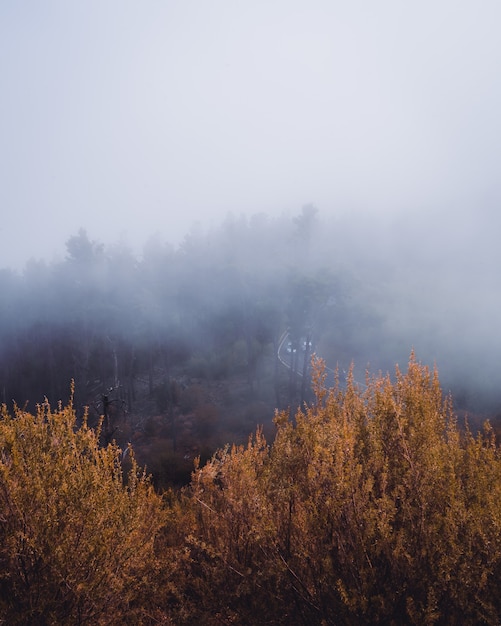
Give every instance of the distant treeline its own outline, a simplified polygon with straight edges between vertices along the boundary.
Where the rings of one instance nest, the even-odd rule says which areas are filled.
[[[313,334],[315,349],[330,365],[347,369],[352,361],[356,364],[357,378],[363,379],[366,366],[385,371],[405,359],[412,346],[426,363],[438,362],[446,385],[465,408],[496,411],[499,399],[495,358],[497,341],[489,330],[489,317],[484,317],[482,327],[471,317],[491,291],[480,292],[477,280],[474,307],[465,305],[467,294],[460,288],[443,292],[442,286],[465,275],[467,265],[446,262],[440,234],[421,223],[390,229],[370,220],[344,218],[323,220],[313,205],[304,206],[296,217],[231,216],[211,231],[193,230],[178,248],[153,237],[138,256],[124,243],[105,244],[81,230],[66,241],[66,258],[51,262],[31,260],[20,274],[7,269],[0,270],[0,400],[10,405],[41,402],[46,395],[51,401],[67,401],[72,378],[76,384],[76,409],[93,404],[111,389],[120,388],[121,399],[131,411],[147,380],[148,392],[184,375],[209,381],[222,380],[240,372],[259,399],[259,382],[274,378],[264,360],[274,353],[280,336],[287,328],[294,340]],[[280,380],[275,380],[271,403],[279,408],[302,400],[279,390]],[[44,254],[42,240],[39,249],[32,251],[35,258]],[[424,239],[428,244],[424,255],[419,245]]]
[[[241,370],[251,385],[258,375],[260,358],[276,349],[278,339],[285,328],[299,338],[314,326],[317,335],[335,311],[338,326],[348,288],[345,277],[335,267],[310,261],[317,212],[306,206],[297,218],[272,220],[263,216],[227,220],[217,232],[189,234],[178,250],[154,238],[146,246],[140,259],[124,244],[109,245],[91,240],[84,229],[66,242],[67,256],[62,262],[30,261],[21,275],[5,269],[0,274],[0,391],[3,402],[42,402],[46,394],[52,401],[67,401],[71,379],[75,381],[78,408],[119,385],[130,408],[133,404],[140,381],[148,380],[151,393],[162,370],[164,383],[172,373],[217,380]]]

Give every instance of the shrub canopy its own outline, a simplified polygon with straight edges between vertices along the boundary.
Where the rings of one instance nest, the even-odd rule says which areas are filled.
[[[247,446],[221,450],[206,466],[197,470],[192,480],[192,503],[196,511],[192,548],[197,570],[207,585],[197,596],[204,610],[222,611],[243,623],[384,624],[498,624],[501,614],[501,458],[488,424],[479,436],[458,429],[449,398],[443,398],[437,374],[417,363],[412,354],[407,373],[397,370],[395,380],[380,376],[369,380],[366,389],[350,379],[345,388],[324,389],[321,363],[316,366],[316,403],[298,411],[292,421],[286,412],[276,414],[277,435],[269,447],[259,431]]]
[[[195,467],[190,485],[181,492],[157,495],[129,452],[130,471],[122,471],[123,452],[114,445],[99,447],[99,433],[85,424],[77,427],[71,406],[52,411],[46,402],[33,415],[17,408],[11,417],[4,408],[0,421],[0,618],[11,624],[331,624],[499,624],[501,616],[501,454],[488,423],[479,435],[458,427],[449,398],[444,399],[437,375],[411,358],[407,372],[396,371],[395,379],[380,375],[359,386],[351,376],[346,386],[325,390],[322,362],[315,363],[315,401],[291,417],[285,412],[275,414],[276,436],[269,445],[259,429],[246,445],[221,448],[206,465]]]
[[[115,624],[118,615],[128,616],[130,623],[140,623],[140,616],[136,609],[149,593],[142,580],[154,565],[153,544],[162,522],[160,499],[153,491],[145,474],[138,468],[133,456],[129,459],[130,471],[124,476],[121,462],[122,452],[114,445],[99,447],[99,432],[88,427],[85,422],[77,429],[72,405],[53,411],[45,402],[34,415],[17,408],[12,416],[3,408],[0,420],[0,615],[10,624]]]

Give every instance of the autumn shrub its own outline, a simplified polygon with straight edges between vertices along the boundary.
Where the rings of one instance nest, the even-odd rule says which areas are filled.
[[[153,601],[155,572],[154,543],[164,520],[160,498],[154,492],[146,475],[139,470],[131,451],[126,452],[130,470],[124,475],[121,463],[122,451],[115,445],[99,447],[99,432],[88,427],[85,421],[79,428],[71,405],[53,411],[46,401],[32,414],[17,408],[11,416],[4,406],[0,419],[0,623],[12,624],[149,624],[147,616]]]
[[[347,384],[326,390],[321,361],[315,363],[314,400],[291,416],[288,411],[275,414],[276,437],[270,445],[259,428],[247,445],[223,447],[204,465],[198,462],[186,489],[156,494],[148,477],[138,467],[131,449],[122,452],[115,444],[100,446],[100,430],[77,424],[72,406],[52,410],[47,401],[32,414],[18,408],[11,414],[3,407],[0,418],[0,623],[44,625],[69,624],[149,624],[347,625],[370,624],[499,624],[501,620],[501,454],[489,424],[478,434],[457,425],[450,398],[443,396],[437,375],[411,357],[407,371],[368,379],[365,387],[349,378]]]
[[[195,470],[190,488],[191,523],[186,523],[187,569],[185,580],[185,611],[192,602],[188,618],[202,623],[283,624],[499,624],[501,617],[501,455],[488,424],[479,435],[458,427],[449,398],[443,396],[437,374],[418,363],[412,355],[406,374],[397,369],[393,380],[388,376],[375,376],[362,388],[351,377],[345,388],[325,389],[321,363],[316,365],[315,402],[298,410],[293,420],[286,412],[276,414],[276,438],[269,446],[259,430],[247,445],[220,450],[206,465]]]

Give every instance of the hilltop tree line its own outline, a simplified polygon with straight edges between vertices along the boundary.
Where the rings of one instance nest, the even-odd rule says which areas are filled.
[[[92,426],[104,413],[102,440],[116,440],[123,446],[139,437],[138,451],[162,482],[181,482],[188,478],[193,456],[203,451],[206,457],[226,441],[243,441],[259,422],[270,425],[274,407],[294,406],[306,398],[308,390],[276,360],[279,340],[287,329],[296,344],[312,332],[319,340],[328,320],[335,318],[337,330],[351,318],[362,316],[362,308],[350,301],[350,285],[344,272],[316,257],[314,236],[318,226],[315,208],[305,206],[298,217],[271,219],[264,216],[229,218],[213,232],[192,231],[177,249],[153,237],[139,257],[124,243],[105,245],[82,230],[66,241],[66,258],[50,263],[32,260],[21,274],[8,270],[0,271],[0,400],[8,405],[33,406],[47,398],[54,402],[68,400],[71,379],[75,381],[74,407],[80,417],[87,406]],[[184,469],[178,479],[176,473],[181,465]],[[304,362],[296,365],[302,374]]]
[[[96,393],[120,384],[129,408],[134,401],[139,379],[148,381],[150,393],[162,369],[166,380],[178,365],[201,378],[221,379],[238,370],[248,377],[249,387],[259,392],[259,383],[270,378],[270,373],[259,366],[286,327],[301,336],[313,329],[316,346],[332,368],[337,362],[346,369],[354,360],[362,378],[365,367],[389,371],[395,362],[404,362],[412,346],[428,364],[438,363],[447,387],[453,390],[456,400],[470,410],[497,410],[499,403],[495,322],[497,283],[495,247],[486,247],[476,264],[476,257],[465,254],[464,237],[435,229],[427,220],[385,225],[372,219],[326,218],[309,204],[295,217],[231,216],[210,231],[194,228],[177,248],[154,236],[137,255],[125,242],[105,243],[81,230],[66,241],[66,258],[50,262],[35,259],[46,255],[42,240],[21,274],[4,267],[0,272],[0,399],[6,403],[67,399],[70,379],[76,380],[77,406],[91,405]],[[272,405],[282,406],[298,398],[283,397],[274,388]],[[467,232],[476,233],[474,223]]]
[[[84,395],[96,381],[103,390],[121,383],[129,403],[134,399],[136,378],[146,377],[152,387],[155,368],[161,368],[168,378],[171,369],[181,365],[203,377],[220,378],[236,368],[243,370],[252,385],[258,376],[257,363],[265,348],[276,340],[289,322],[287,311],[300,318],[297,324],[306,324],[305,312],[292,301],[303,283],[307,292],[309,280],[324,290],[315,306],[325,302],[336,289],[335,278],[316,275],[318,269],[297,261],[305,249],[298,225],[288,221],[274,223],[257,215],[253,220],[228,220],[219,231],[189,235],[177,250],[155,238],[146,245],[142,257],[138,258],[125,244],[105,245],[92,239],[82,230],[66,242],[67,255],[64,260],[52,263],[30,261],[21,275],[5,269],[0,274],[2,297],[0,315],[1,350],[0,361],[1,394],[5,402],[41,401],[44,394],[57,399],[68,398],[69,380],[75,379],[77,394]]]
[[[274,408],[293,408],[309,398],[308,362],[311,351],[324,357],[329,367],[347,371],[354,361],[357,380],[363,380],[366,366],[387,371],[406,358],[412,345],[428,365],[438,362],[447,389],[452,389],[457,407],[494,416],[500,407],[496,345],[482,301],[493,297],[496,278],[481,270],[489,289],[482,295],[478,278],[475,301],[464,299],[464,288],[454,295],[449,286],[468,281],[467,265],[458,263],[450,241],[448,259],[435,243],[440,237],[425,224],[409,224],[392,234],[369,220],[324,220],[312,205],[304,206],[296,217],[231,216],[210,231],[194,228],[177,248],[154,236],[139,255],[123,242],[105,244],[82,229],[66,241],[66,257],[51,262],[31,260],[20,274],[8,269],[0,270],[0,402],[31,407],[45,399],[68,402],[71,379],[75,381],[74,405],[79,419],[87,406],[89,423],[94,426],[104,413],[102,440],[124,446],[134,440],[138,458],[149,466],[158,484],[181,484],[188,481],[194,455],[206,458],[227,441],[242,443],[257,424],[263,424],[267,434],[274,432],[271,418]],[[288,330],[285,357],[298,374],[292,374],[276,358],[280,340]],[[426,257],[414,243],[427,241]],[[44,253],[42,241],[34,256]],[[480,324],[471,316],[482,316]]]
[[[479,435],[459,426],[449,397],[443,395],[437,375],[411,357],[406,373],[397,368],[394,377],[374,376],[363,389],[349,375],[347,384],[326,388],[323,364],[317,361],[314,368],[314,397],[291,417],[288,411],[278,411],[274,419],[276,432],[269,442],[259,428],[246,444],[222,448],[206,463],[197,463],[188,486],[180,492],[154,490],[150,480],[136,462],[132,448],[120,449],[114,442],[103,446],[100,429],[90,427],[86,418],[78,421],[72,404],[54,409],[45,401],[33,414],[17,406],[11,413],[4,405],[0,419],[0,621],[13,625],[100,624],[285,624],[289,625],[410,624],[499,624],[501,613],[501,454],[488,423]]]

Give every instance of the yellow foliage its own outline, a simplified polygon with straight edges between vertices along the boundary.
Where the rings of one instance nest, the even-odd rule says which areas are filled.
[[[33,415],[17,408],[11,417],[4,408],[0,420],[0,619],[10,624],[285,624],[340,625],[357,624],[500,624],[501,616],[501,454],[489,425],[478,436],[457,426],[450,398],[443,397],[437,374],[419,364],[412,354],[406,373],[370,378],[362,389],[350,375],[346,387],[327,390],[321,362],[316,362],[315,401],[290,417],[288,412],[277,413],[275,441],[268,445],[260,429],[245,446],[227,446],[202,467],[197,460],[189,487],[179,494],[157,496],[129,450],[130,470],[125,476],[121,464],[122,451],[114,445],[99,447],[99,433],[84,424],[77,428],[72,406],[52,411],[47,402]]]
[[[11,417],[3,406],[0,423],[0,615],[10,624],[83,624],[116,624],[118,614],[128,614],[132,623],[141,623],[140,614],[134,610],[138,600],[147,590],[144,583],[148,568],[153,569],[153,543],[161,525],[160,499],[153,491],[148,479],[138,468],[132,455],[129,475],[123,476],[120,451],[114,444],[102,449],[99,445],[99,434],[84,423],[77,429],[73,407],[60,408],[54,413],[46,401],[34,415],[17,408]]]
[[[501,581],[501,458],[490,431],[476,437],[458,429],[449,398],[443,398],[437,374],[418,364],[412,354],[406,374],[397,369],[394,377],[374,377],[363,390],[350,378],[346,389],[325,390],[321,363],[316,365],[315,385],[317,400],[309,407],[298,410],[292,422],[286,412],[276,416],[277,433],[273,444],[268,446],[259,432],[247,447],[222,450],[205,467],[195,470],[191,487],[196,521],[191,537],[192,554],[197,563],[198,601],[204,611],[232,618],[238,614],[242,623],[325,624],[499,624],[501,605],[498,592]]]

